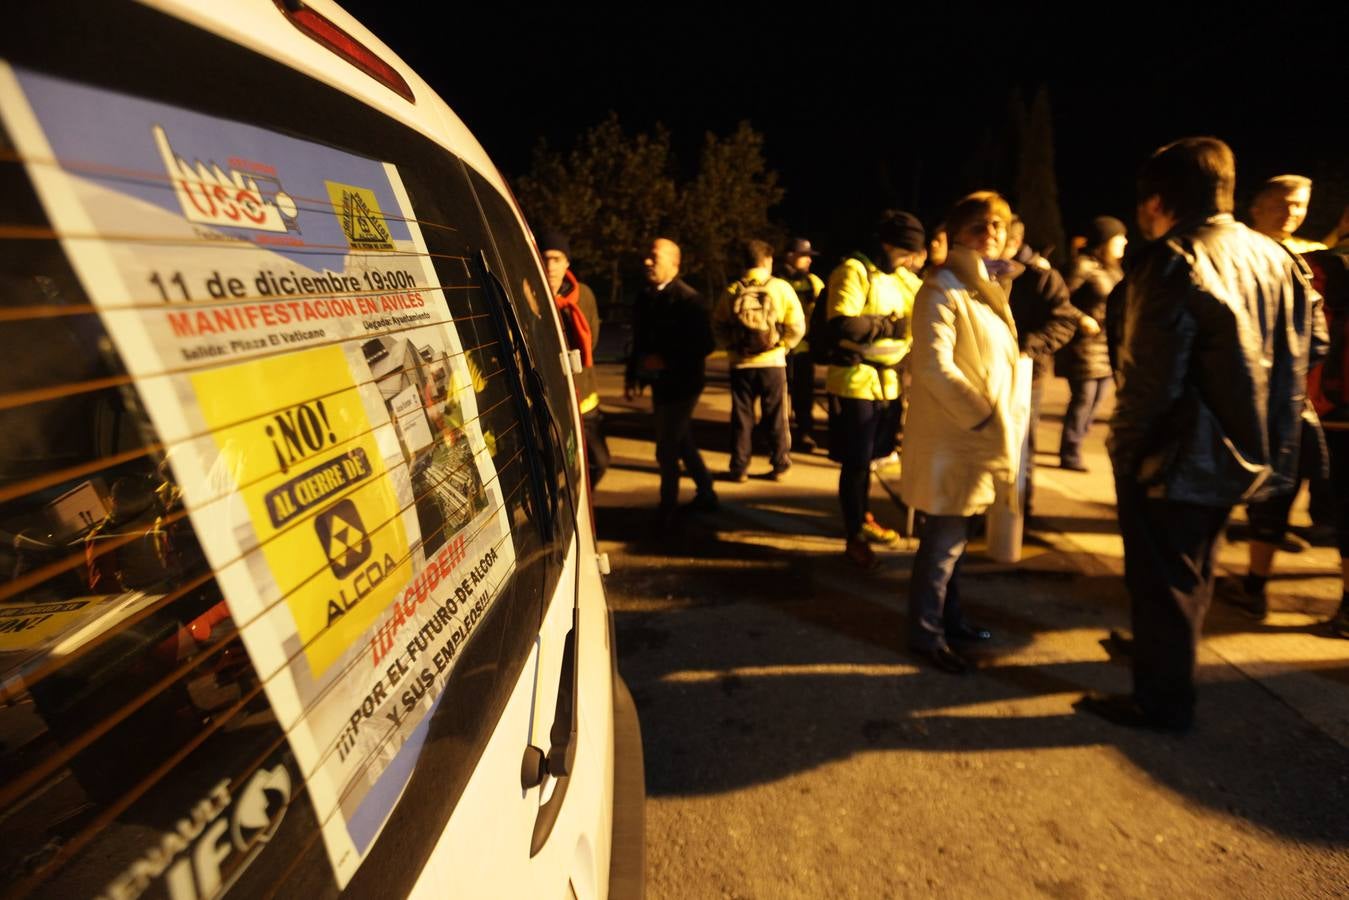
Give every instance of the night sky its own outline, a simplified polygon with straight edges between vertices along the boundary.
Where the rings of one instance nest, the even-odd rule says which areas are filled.
[[[678,6],[661,13],[634,6],[621,13],[569,6],[550,16],[510,4],[456,5],[453,19],[428,23],[422,7],[365,0],[343,4],[422,75],[458,113],[509,177],[524,172],[539,137],[561,147],[613,109],[629,131],[662,122],[671,129],[680,161],[692,166],[706,129],[725,134],[744,118],[765,135],[769,161],[787,192],[774,217],[825,244],[843,242],[879,208],[897,204],[935,223],[956,196],[985,185],[967,183],[964,164],[984,133],[1004,120],[1009,90],[1018,85],[1028,101],[1040,84],[1048,84],[1053,111],[1060,206],[1069,231],[1095,214],[1109,213],[1132,222],[1134,176],[1140,161],[1154,148],[1181,135],[1212,133],[1230,142],[1238,158],[1238,213],[1251,186],[1267,176],[1292,171],[1319,177],[1305,234],[1327,231],[1349,197],[1349,17],[1338,2],[1319,12],[1304,4],[1264,4],[1269,9],[1297,10],[1295,18],[1193,11],[1176,2],[1166,12],[1140,13],[1137,3],[1078,5],[1075,12],[1028,13],[1020,3],[993,14],[969,4],[900,12],[898,3],[882,11],[827,4],[787,18],[778,6]]]

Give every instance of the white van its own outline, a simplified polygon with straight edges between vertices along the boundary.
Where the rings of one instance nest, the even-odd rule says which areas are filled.
[[[631,698],[619,679],[593,530],[571,366],[533,241],[501,177],[470,133],[428,86],[338,6],[318,0],[97,0],[8,7],[0,45],[0,829],[0,895],[110,898],[490,896],[507,898],[639,896],[642,888],[642,755]]]

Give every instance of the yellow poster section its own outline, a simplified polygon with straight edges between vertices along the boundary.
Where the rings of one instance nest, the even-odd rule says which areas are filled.
[[[190,377],[202,412],[229,471],[234,472],[270,570],[292,614],[314,678],[320,677],[347,649],[364,638],[371,625],[413,575],[399,506],[344,353],[338,347],[325,347],[195,374]],[[306,472],[344,470],[345,478],[323,478],[320,496],[305,491],[308,505],[275,527],[277,497]],[[333,462],[349,460],[363,450],[364,467]]]
[[[42,645],[80,623],[90,615],[89,608],[104,597],[82,597],[67,601],[53,601],[35,604],[6,604],[0,608],[0,652],[12,652]]]

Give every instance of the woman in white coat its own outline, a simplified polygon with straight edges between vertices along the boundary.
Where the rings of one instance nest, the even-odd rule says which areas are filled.
[[[976,192],[958,202],[945,222],[951,245],[946,263],[929,275],[915,300],[909,368],[912,380],[903,444],[901,487],[906,504],[925,514],[910,582],[909,611],[909,646],[945,672],[963,673],[969,666],[949,642],[988,640],[992,634],[963,618],[954,576],[967,545],[971,520],[1008,493],[1013,480],[1011,439],[1018,420],[1025,420],[1013,406],[1015,376],[1019,352],[1012,315],[1003,288],[990,278],[983,260],[1000,258],[1011,213],[1008,203],[995,192]]]

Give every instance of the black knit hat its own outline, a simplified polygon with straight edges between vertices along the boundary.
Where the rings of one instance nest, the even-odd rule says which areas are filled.
[[[1086,248],[1093,249],[1101,246],[1108,242],[1111,238],[1127,234],[1127,228],[1121,220],[1110,216],[1100,216],[1091,220],[1085,230]]]
[[[915,252],[925,249],[926,237],[924,229],[920,221],[910,213],[897,210],[886,210],[881,216],[876,229],[876,236],[881,242],[905,251]]]
[[[539,239],[539,251],[541,255],[551,250],[560,252],[570,260],[571,256],[569,236],[559,231],[551,230],[542,233]]]

